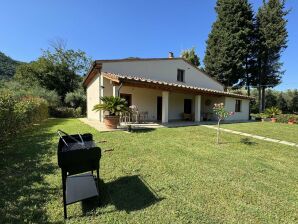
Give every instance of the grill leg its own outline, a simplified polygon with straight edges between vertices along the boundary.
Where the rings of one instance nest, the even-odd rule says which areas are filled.
[[[67,219],[67,209],[66,205],[67,207],[66,202],[66,177],[67,177],[66,173],[62,171],[62,177],[63,193],[63,201],[64,215],[64,219]]]

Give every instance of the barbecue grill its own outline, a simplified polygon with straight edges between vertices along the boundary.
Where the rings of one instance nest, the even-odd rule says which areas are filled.
[[[89,198],[94,197],[99,195],[98,191],[99,183],[99,161],[101,157],[101,149],[94,143],[92,134],[83,134],[69,135],[59,129],[58,133],[60,137],[59,139],[57,155],[58,157],[58,164],[61,169],[62,173],[63,198],[64,212],[64,218],[67,218],[67,205]],[[93,173],[93,171],[96,171],[96,179]]]

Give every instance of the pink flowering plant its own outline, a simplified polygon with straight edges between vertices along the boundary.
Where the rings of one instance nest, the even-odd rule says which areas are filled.
[[[218,122],[217,125],[217,144],[219,144],[220,128],[220,123],[223,119],[224,120],[230,116],[234,115],[234,112],[229,112],[225,110],[224,105],[223,103],[219,103],[217,104],[218,103],[214,104],[213,110],[217,117]]]

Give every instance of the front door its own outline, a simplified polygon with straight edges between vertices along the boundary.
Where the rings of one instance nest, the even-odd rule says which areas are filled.
[[[157,120],[160,121],[162,120],[162,97],[158,96],[157,99]]]
[[[184,113],[187,114],[191,114],[192,112],[192,100],[190,99],[184,99]]]

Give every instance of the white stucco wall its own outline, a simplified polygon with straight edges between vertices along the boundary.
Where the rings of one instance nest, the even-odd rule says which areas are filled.
[[[240,112],[235,112],[235,108],[236,98],[226,97],[225,98],[225,103],[224,101],[225,107],[225,109],[230,112],[234,112],[236,113],[225,120],[236,121],[244,121],[249,119],[249,100],[243,99],[238,99],[241,100],[241,105]]]
[[[217,90],[222,91],[224,90],[223,86],[205,74],[196,69],[181,59],[177,60],[147,60],[141,61],[109,62],[102,62],[102,71],[107,72],[117,73],[147,78],[155,80],[167,81],[168,82],[188,85]],[[185,70],[185,83],[177,81],[177,69],[181,69]]]
[[[99,103],[100,95],[100,77],[98,73],[94,78],[89,84],[86,91],[87,93],[87,118],[93,120],[99,120],[99,112],[96,112],[92,110],[94,106],[95,105]]]
[[[158,96],[162,96],[162,91],[151,89],[142,88],[134,87],[124,86],[120,89],[120,93],[132,94],[132,105],[136,105],[138,108],[139,112],[148,112],[148,120],[157,120],[157,98]]]
[[[216,116],[213,111],[214,104],[217,103],[225,103],[225,97],[219,96],[212,96],[204,95],[202,96],[201,105],[202,117],[207,117],[207,118],[212,120],[216,120]]]
[[[194,102],[195,95],[193,95],[183,94],[170,92],[169,97],[169,120],[180,120],[183,118],[184,106],[184,99],[191,99],[192,101],[192,113],[194,113]]]
[[[122,86],[120,93],[132,94],[132,104],[138,106],[139,112],[148,112],[148,119],[153,121],[157,120],[157,97],[162,95],[162,91],[160,90],[126,86]],[[87,87],[87,119],[102,120],[101,114],[92,110],[94,105],[99,103],[101,96],[113,96],[113,87],[109,79],[103,78],[98,74],[94,78]],[[169,95],[169,108],[168,120],[178,120],[182,118],[182,114],[184,110],[184,99],[192,99],[192,113],[194,113],[195,99],[195,95],[170,92]],[[235,103],[236,99],[229,97],[218,97],[214,96],[202,95],[201,98],[201,117],[204,115],[202,114],[208,112],[211,114],[214,112],[212,110],[214,103],[224,103],[227,111],[235,111]],[[249,112],[249,100],[241,99],[241,112],[238,112],[234,115],[228,118],[228,120],[233,120],[237,121],[244,120],[248,120]],[[208,98],[211,102],[209,106],[205,103]],[[215,119],[215,116],[211,115],[212,119]],[[100,87],[104,85],[104,88]]]

